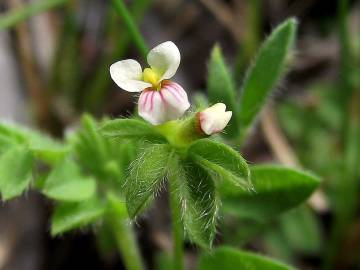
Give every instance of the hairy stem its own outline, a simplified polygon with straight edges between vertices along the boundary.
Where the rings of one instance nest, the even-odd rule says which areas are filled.
[[[127,270],[144,270],[144,268],[138,247],[136,241],[135,235],[130,223],[128,221],[118,217],[112,216],[109,220],[115,239],[119,253],[123,259],[125,266]]]
[[[134,231],[133,230],[125,211],[121,208],[115,207],[113,206],[111,212],[108,217],[107,221],[110,226],[120,254],[127,270],[144,270],[144,268],[138,247]]]
[[[170,203],[172,218],[172,224],[173,242],[174,270],[184,270],[184,259],[183,238],[183,227],[181,217],[181,207],[179,199],[177,195],[176,184],[174,180],[178,180],[173,178],[170,182]]]

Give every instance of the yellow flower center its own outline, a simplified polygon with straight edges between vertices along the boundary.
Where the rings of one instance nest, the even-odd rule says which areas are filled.
[[[155,88],[153,89],[159,90],[160,86],[160,77],[158,73],[152,69],[150,68],[145,68],[143,72],[143,81],[150,83]]]

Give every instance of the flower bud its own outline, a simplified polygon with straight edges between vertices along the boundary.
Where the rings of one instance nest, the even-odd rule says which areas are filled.
[[[138,106],[139,115],[147,121],[154,125],[158,125],[168,121],[178,119],[189,109],[190,105],[187,94],[183,88],[178,84],[174,82],[167,80],[162,81],[160,89],[158,90],[152,88],[148,88],[142,92],[139,99]]]
[[[226,111],[226,105],[222,103],[218,103],[198,113],[197,116],[198,124],[201,131],[207,135],[210,135],[221,132],[227,125],[229,122],[232,116],[232,112],[230,111]]]

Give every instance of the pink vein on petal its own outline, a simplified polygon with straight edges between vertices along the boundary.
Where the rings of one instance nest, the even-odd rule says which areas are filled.
[[[176,91],[175,89],[168,85],[164,87],[164,90],[168,90],[168,92],[172,94],[178,102],[181,102],[181,97],[179,97],[179,95]]]
[[[146,105],[149,93],[148,91],[144,92],[143,91],[142,100],[141,104],[145,111],[146,108]]]
[[[186,94],[182,87],[179,85],[175,83],[172,85],[175,91],[177,91],[177,93],[184,98],[186,98]]]
[[[164,104],[165,106],[167,103],[167,102],[164,97],[162,91],[159,91],[160,97]]]
[[[153,107],[154,103],[154,97],[155,91],[153,91],[151,92],[150,107],[150,111],[152,111],[154,106]]]

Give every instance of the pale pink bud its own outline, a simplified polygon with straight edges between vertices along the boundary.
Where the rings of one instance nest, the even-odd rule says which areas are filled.
[[[201,131],[207,135],[210,135],[221,132],[227,125],[229,122],[232,116],[232,112],[230,111],[226,111],[226,105],[222,103],[218,103],[198,113],[197,115]]]
[[[161,124],[168,121],[178,119],[189,109],[190,105],[187,94],[183,88],[178,84],[171,81],[165,80],[162,81],[160,89],[156,90],[152,88],[148,88],[143,91],[140,96],[138,104],[138,111],[140,116],[152,124],[155,125]]]

